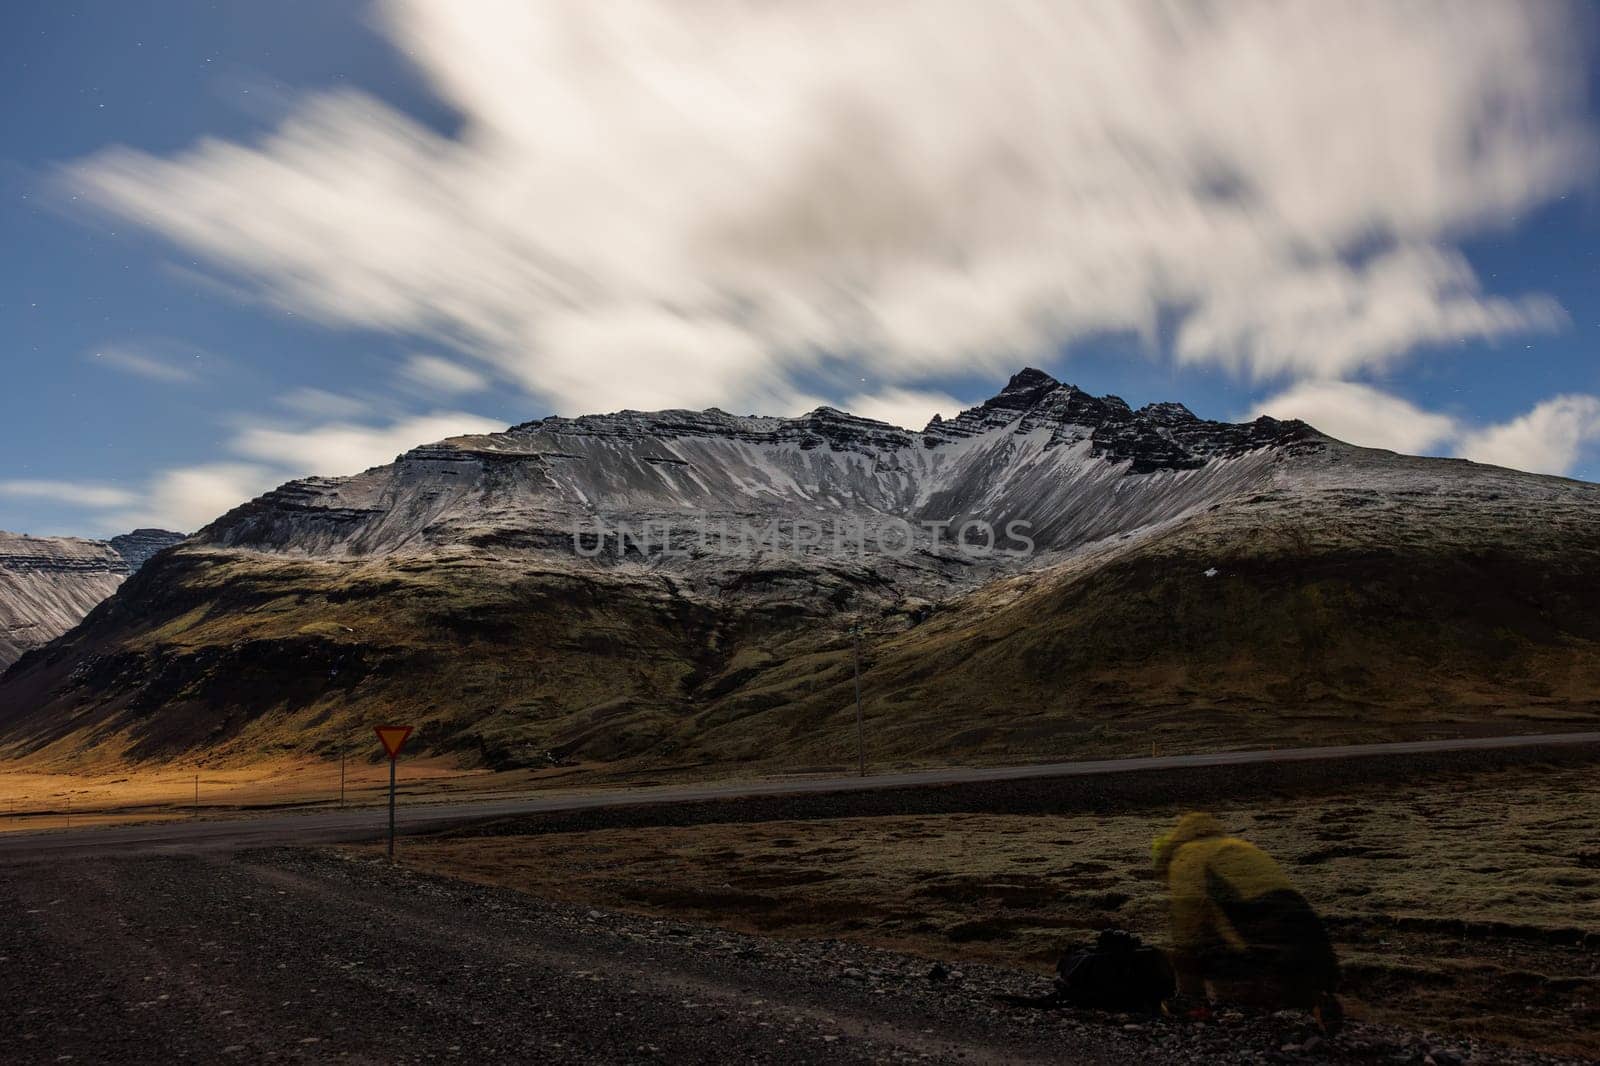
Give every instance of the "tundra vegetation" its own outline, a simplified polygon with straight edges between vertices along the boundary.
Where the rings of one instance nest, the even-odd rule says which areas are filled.
[[[510,822],[500,834],[462,834],[408,842],[401,859],[415,868],[559,899],[788,937],[852,939],[949,960],[994,962],[1049,971],[1063,952],[1090,940],[1096,930],[1117,924],[1158,943],[1165,939],[1166,900],[1149,869],[1148,842],[1172,824],[1177,808],[1149,807],[1117,814],[1021,815],[979,813],[527,832]],[[1600,841],[1600,782],[1593,767],[1531,767],[1306,796],[1220,804],[1214,811],[1227,828],[1261,845],[1280,862],[1329,923],[1343,964],[1343,994],[1353,1015],[1580,1056],[1600,1056]]]

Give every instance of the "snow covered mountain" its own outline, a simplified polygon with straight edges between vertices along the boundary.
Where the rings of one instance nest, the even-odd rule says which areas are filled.
[[[183,535],[155,529],[141,529],[103,541],[63,537],[34,537],[0,531],[0,670],[11,663],[25,651],[48,642],[75,626],[94,606],[114,592],[128,574],[140,568],[153,554],[182,540]]]
[[[1268,483],[1275,464],[1323,450],[1332,443],[1302,423],[1262,419],[1247,425],[1206,422],[1173,403],[1133,410],[1116,397],[1096,398],[1035,370],[1025,370],[989,402],[915,433],[824,407],[798,418],[736,416],[714,409],[544,419],[496,434],[456,438],[409,451],[393,464],[349,478],[296,481],[230,514],[198,534],[199,543],[293,554],[347,558],[428,553],[450,545],[526,549],[574,561],[593,549],[600,563],[703,574],[750,566],[758,538],[752,530],[738,543],[734,532],[777,524],[766,546],[788,554],[808,523],[816,543],[804,545],[806,563],[815,567],[891,566],[913,586],[971,582],[1029,563],[1034,553],[1062,553],[1103,537],[1167,521],[1222,497]],[[658,542],[693,552],[636,551],[600,534],[651,522]],[[978,549],[992,542],[996,558],[983,564]]]
[[[880,759],[1023,758],[1319,739],[1353,739],[1499,728],[1518,720],[1594,721],[1600,697],[1600,486],[1350,447],[1297,422],[1213,423],[1174,403],[1131,408],[1025,369],[991,400],[916,433],[823,407],[796,419],[680,411],[555,418],[424,446],[354,477],[297,480],[230,512],[137,575],[72,633],[21,660],[0,679],[0,746],[77,758],[93,748],[143,759],[181,751],[334,750],[373,715],[415,720],[419,746],[498,766],[550,758],[798,765],[841,759],[852,701],[848,625],[869,629],[863,683]]]

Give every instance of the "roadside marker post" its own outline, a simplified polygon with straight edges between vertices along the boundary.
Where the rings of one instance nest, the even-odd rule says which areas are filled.
[[[864,743],[860,674],[860,642],[861,626],[857,621],[851,627],[850,631],[853,639],[855,700],[858,752],[858,775],[865,778]]]
[[[394,862],[395,848],[396,767],[399,752],[414,729],[410,726],[377,726],[375,731],[388,756],[390,763],[388,838],[388,857],[390,862]]]

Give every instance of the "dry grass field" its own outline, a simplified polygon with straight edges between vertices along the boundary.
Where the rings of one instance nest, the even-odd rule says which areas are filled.
[[[418,840],[405,844],[402,860],[413,867],[544,896],[779,935],[850,938],[949,959],[995,961],[1049,970],[1063,951],[1113,923],[1164,940],[1165,898],[1148,872],[1148,842],[1172,822],[1176,809],[1123,814],[1042,816],[962,814],[658,827]],[[1516,769],[1325,796],[1223,805],[1215,811],[1228,827],[1269,849],[1330,921],[1345,968],[1345,991],[1354,1015],[1600,1057],[1600,772],[1580,769]]]
[[[342,794],[339,762],[288,757],[229,766],[163,764],[62,771],[31,761],[0,763],[0,832],[31,829],[48,829],[195,816],[232,815],[257,811],[338,806]],[[503,797],[557,784],[569,789],[577,778],[588,779],[581,769],[495,773],[487,770],[462,768],[451,758],[404,759],[397,789],[401,803],[435,802]],[[342,796],[349,806],[387,801],[388,763],[371,759],[350,759],[344,768]]]
[[[338,806],[380,804],[387,800],[388,769],[373,739],[359,758],[348,758],[342,772],[338,760],[285,756],[202,764],[179,761],[124,765],[110,759],[70,769],[40,758],[0,761],[0,832],[34,829],[54,829],[185,817],[234,816],[253,812]],[[617,788],[644,788],[706,781],[748,779],[762,776],[726,766],[709,771],[699,764],[638,765],[599,763],[496,771],[481,767],[465,767],[453,756],[405,756],[401,759],[397,793],[401,805],[512,798],[541,792],[569,794]],[[843,767],[817,767],[806,773],[833,772]]]

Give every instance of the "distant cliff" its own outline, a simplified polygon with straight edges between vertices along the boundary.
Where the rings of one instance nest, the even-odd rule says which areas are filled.
[[[141,529],[103,541],[66,537],[37,537],[0,531],[0,670],[27,651],[66,632],[156,553],[181,541],[184,535],[157,529]]]

